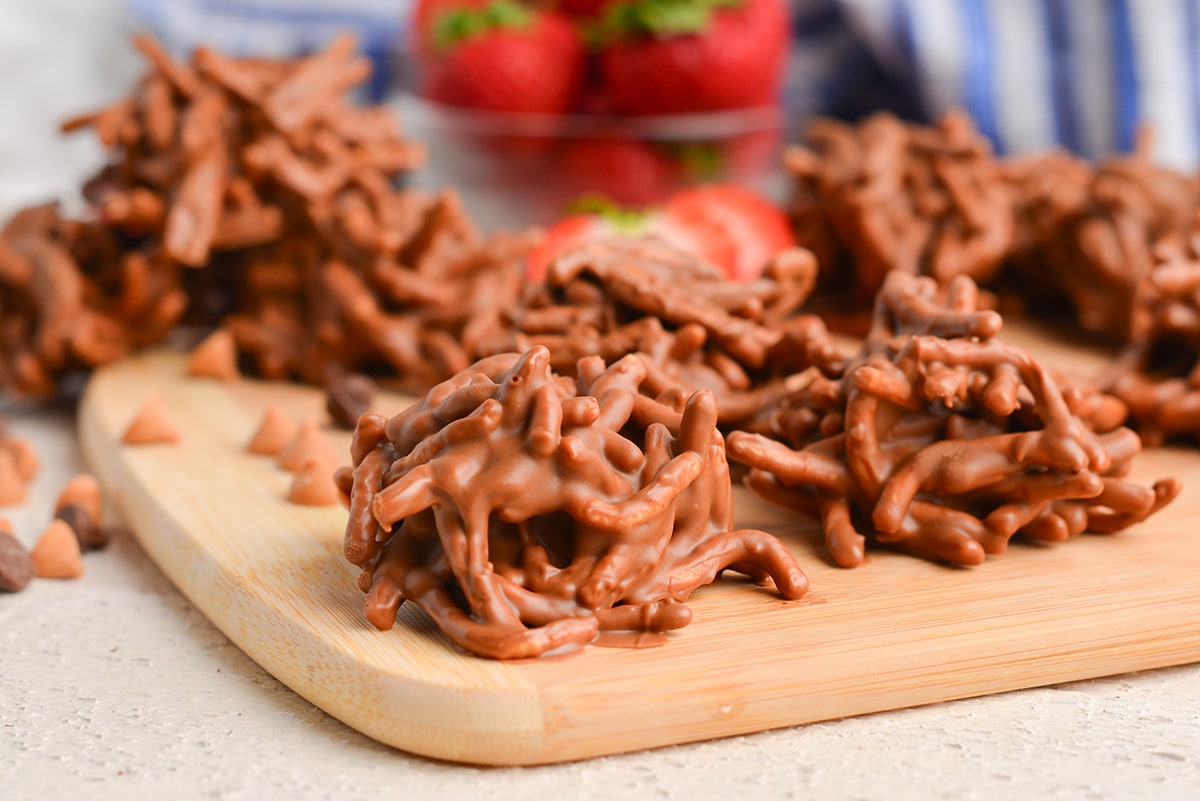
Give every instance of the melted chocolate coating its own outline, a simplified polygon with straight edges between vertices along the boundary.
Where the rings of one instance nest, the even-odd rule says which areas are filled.
[[[695,589],[729,568],[762,580],[769,578],[786,598],[800,597],[808,583],[785,545],[764,532],[732,529],[732,490],[712,393],[694,392],[679,409],[639,394],[647,372],[643,360],[631,355],[608,367],[596,356],[579,361],[575,382],[552,374],[549,351],[537,346],[523,354],[501,354],[483,360],[431,390],[421,402],[389,420],[368,413],[359,420],[352,447],[353,467],[341,470],[337,479],[351,506],[344,547],[348,560],[364,569],[359,584],[368,593],[366,617],[381,630],[391,626],[402,601],[416,602],[455,643],[475,653],[496,658],[519,658],[591,642],[600,630],[667,631],[687,624],[692,616],[684,603]]]
[[[239,344],[264,376],[272,378],[298,377],[318,385],[347,372],[386,372],[397,377],[401,389],[418,393],[468,367],[480,349],[504,335],[503,315],[519,304],[524,256],[531,240],[528,235],[501,233],[480,237],[453,192],[432,197],[413,192],[400,192],[386,199],[381,227],[400,242],[384,253],[351,249],[331,256],[321,240],[289,240],[245,254],[238,312],[228,322]]]

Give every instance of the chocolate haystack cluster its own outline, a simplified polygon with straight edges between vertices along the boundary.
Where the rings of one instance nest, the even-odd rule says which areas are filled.
[[[342,239],[289,241],[243,254],[239,298],[226,324],[258,373],[273,379],[297,377],[321,385],[347,372],[384,373],[407,391],[417,393],[469,366],[477,354],[505,331],[502,315],[518,304],[522,290],[523,257],[531,240],[524,234],[497,233],[484,238],[477,232],[455,194],[448,192],[431,197],[414,191],[393,193],[385,205],[387,219],[378,233],[386,236],[386,249],[373,253]]]
[[[480,236],[451,192],[434,196],[395,188],[399,179],[422,160],[422,149],[400,136],[391,111],[350,105],[341,97],[366,77],[369,66],[346,37],[314,56],[289,60],[234,60],[200,48],[188,64],[175,61],[148,38],[135,41],[152,66],[131,97],[65,124],[64,130],[92,129],[110,152],[109,164],[83,188],[90,209],[81,221],[63,220],[52,206],[22,212],[0,233],[0,387],[27,394],[47,394],[62,371],[102,364],[160,338],[180,318],[199,325],[228,324],[244,362],[270,378],[299,377],[316,383],[359,369],[387,369],[412,389],[423,389],[471,364],[472,342],[489,337],[502,308],[512,308],[520,295],[521,256],[528,243],[523,235]]]
[[[1179,242],[1191,234],[1196,213],[1200,210],[1200,180],[1156,166],[1149,158],[1149,140],[1144,137],[1139,150],[1128,156],[1111,159],[1096,167],[1063,153],[1010,161],[1004,168],[1018,196],[1020,243],[1014,254],[1015,271],[1026,278],[1022,286],[1065,297],[1080,327],[1117,342],[1143,342],[1158,325],[1149,280],[1160,244]]]
[[[697,587],[711,582],[722,570],[733,569],[760,580],[771,579],[786,599],[802,596],[808,583],[786,546],[760,531],[732,530],[732,496],[723,438],[716,428],[717,406],[710,392],[654,400],[642,393],[647,370],[639,356],[626,357],[607,367],[598,356],[581,359],[574,380],[553,374],[549,351],[537,346],[521,355],[501,354],[483,360],[430,391],[421,402],[389,420],[374,414],[359,419],[352,447],[353,467],[340,470],[337,481],[351,503],[344,548],[347,559],[363,568],[359,585],[368,592],[367,617],[380,629],[390,629],[402,601],[417,603],[456,644],[476,653],[497,658],[525,657],[592,641],[602,629],[666,631],[686,625],[692,616],[684,603]]]
[[[710,390],[716,398],[722,429],[759,429],[763,412],[786,393],[785,378],[813,366],[832,375],[841,369],[843,359],[830,340],[820,317],[796,314],[816,284],[817,266],[810,252],[796,248],[777,253],[758,280],[732,281],[716,268],[650,239],[617,239],[580,246],[552,262],[543,284],[533,285],[525,304],[513,315],[514,333],[500,348],[521,351],[535,345],[548,348],[554,370],[573,375],[577,361],[586,356],[598,356],[610,363],[636,352],[645,366],[642,394],[685,397],[698,389]]]
[[[1129,404],[1130,424],[1152,444],[1177,436],[1200,438],[1200,395],[1194,395],[1200,364],[1200,304],[1191,275],[1196,266],[1200,178],[1156,166],[1150,157],[1151,133],[1143,130],[1135,152],[1094,165],[1062,152],[1002,160],[993,158],[986,143],[963,114],[953,112],[934,128],[904,123],[888,115],[876,115],[855,126],[819,120],[809,128],[810,146],[792,149],[788,162],[795,179],[791,216],[799,243],[815,250],[822,265],[832,267],[833,278],[824,280],[825,301],[852,311],[861,307],[889,269],[931,276],[943,287],[960,274],[996,289],[1010,306],[1053,318],[1066,311],[1082,329],[1128,348],[1097,384]]]
[[[789,443],[739,431],[729,436],[729,457],[753,467],[746,485],[771,502],[820,517],[833,560],[846,567],[862,563],[867,538],[919,556],[966,565],[982,563],[986,554],[1003,552],[1015,533],[1056,542],[1085,531],[1112,532],[1139,522],[1174,498],[1181,488],[1176,480],[1159,481],[1151,490],[1122,479],[1141,444],[1136,434],[1119,426],[1121,415],[1110,403],[1083,389],[1062,392],[1055,377],[1029,354],[996,338],[1003,324],[997,313],[978,309],[975,283],[961,275],[942,291],[932,279],[896,270],[889,273],[876,302],[873,327],[859,355],[838,379],[817,378],[796,392],[777,413],[777,433]]]
[[[378,230],[383,222],[376,202],[391,194],[390,179],[419,164],[423,150],[399,137],[392,116],[384,109],[361,109],[342,102],[341,97],[370,74],[369,61],[355,54],[354,40],[344,36],[318,55],[294,60],[233,60],[201,47],[188,64],[176,62],[146,37],[134,42],[153,65],[132,96],[100,111],[66,122],[64,131],[90,127],[113,155],[108,166],[85,187],[85,197],[96,206],[102,220],[150,241],[171,260],[190,267],[206,267],[218,253],[276,241],[291,235],[299,222],[336,229],[346,227],[348,210],[358,211],[357,224]]]
[[[1126,346],[1099,384],[1128,404],[1131,423],[1148,443],[1157,444],[1174,437],[1200,438],[1200,396],[1197,392],[1200,351],[1200,180],[1153,165],[1149,157],[1149,141],[1144,136],[1137,153],[1108,161],[1095,168],[1060,153],[1011,164],[1008,171],[1026,200],[1022,229],[1027,231],[1018,265],[1028,275],[1039,269],[1055,292],[1067,299],[1080,327]]]
[[[126,250],[122,235],[106,226],[63,219],[53,204],[21,210],[0,231],[0,389],[26,395],[52,395],[62,374],[75,369],[90,368],[116,360],[134,348],[160,340],[180,318],[188,303],[180,284],[178,267],[142,250]]]
[[[1127,346],[1103,380],[1104,387],[1127,404],[1131,419],[1146,443],[1156,445],[1170,438],[1185,437],[1200,439],[1200,218],[1185,237],[1166,237],[1155,246],[1149,274],[1138,289],[1137,302],[1144,321],[1131,345]]]
[[[961,274],[982,282],[992,278],[1009,254],[1015,237],[1012,194],[986,140],[965,113],[954,111],[933,128],[906,123],[889,114],[875,114],[856,126],[832,120],[817,120],[807,130],[808,147],[792,148],[786,163],[795,178],[791,214],[799,243],[814,251],[838,294],[848,296],[853,303],[869,302],[890,270],[930,275],[943,284]]]

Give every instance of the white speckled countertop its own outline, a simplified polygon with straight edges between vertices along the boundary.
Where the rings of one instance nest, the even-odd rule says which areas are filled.
[[[576,799],[704,798],[925,799],[1180,799],[1200,797],[1200,665],[1039,689],[566,765],[525,769],[480,769],[435,762],[390,750],[354,732],[290,692],[242,654],[173,588],[126,533],[106,551],[86,556],[87,576],[76,582],[37,581],[21,594],[0,596],[0,800],[212,798],[233,799],[397,797],[423,799],[570,797]],[[53,134],[57,120],[119,94],[138,70],[125,52],[117,0],[0,0],[0,210],[66,191],[93,167],[98,154],[86,139],[64,142]],[[47,520],[57,488],[81,466],[68,409],[15,413],[14,428],[36,444],[44,463],[28,504],[3,510],[30,546]]]

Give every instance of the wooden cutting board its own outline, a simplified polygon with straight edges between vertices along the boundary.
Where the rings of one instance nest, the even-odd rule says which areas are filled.
[[[382,634],[365,623],[355,570],[339,553],[346,513],[339,507],[301,508],[283,500],[290,479],[269,460],[243,452],[267,401],[301,416],[320,416],[321,394],[311,389],[243,381],[232,384],[184,377],[182,357],[161,351],[114,365],[94,375],[81,407],[81,433],[86,454],[141,544],[178,588],[251,658],[308,700],[363,733],[401,749],[449,760],[489,764],[534,764],[576,759],[1200,660],[1200,451],[1158,450],[1140,458],[1134,476],[1144,480],[1175,474],[1186,482],[1183,497],[1148,524],[1116,536],[1086,536],[1054,547],[1021,543],[976,569],[953,568],[877,551],[863,568],[837,569],[824,556],[817,528],[764,505],[738,489],[737,525],[774,531],[795,550],[812,583],[807,597],[787,603],[768,590],[731,577],[696,592],[691,603],[696,619],[658,647],[591,647],[573,655],[500,663],[457,652],[418,610],[405,606],[394,630]],[[117,444],[133,413],[152,390],[160,394],[186,435],[179,445],[130,448]],[[1088,367],[1096,356],[1019,331],[1008,338],[1042,343],[1050,361]],[[405,401],[382,397],[376,411],[395,413]]]

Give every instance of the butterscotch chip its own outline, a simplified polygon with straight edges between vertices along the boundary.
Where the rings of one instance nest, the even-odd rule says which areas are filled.
[[[68,579],[78,578],[83,575],[84,571],[80,548],[75,534],[67,523],[57,518],[45,530],[32,550],[31,555],[36,575],[41,578]]]
[[[307,460],[296,472],[287,495],[287,500],[298,505],[313,506],[324,506],[337,504],[339,500],[339,492],[333,478],[335,469],[332,463],[319,458]]]
[[[67,506],[77,506],[94,521],[101,521],[103,514],[102,491],[96,478],[89,474],[79,474],[69,480],[60,492],[55,505],[55,514],[59,513]]]
[[[8,448],[14,459],[18,474],[24,482],[28,482],[36,475],[39,465],[37,454],[32,445],[24,440],[12,438],[7,443]]]
[[[219,328],[199,343],[190,355],[185,372],[191,376],[213,378],[226,381],[235,380],[238,376],[236,344],[232,334],[228,329]]]
[[[374,382],[363,374],[349,374],[336,377],[326,384],[325,390],[326,398],[326,409],[334,426],[346,430],[353,430],[359,418],[370,410],[375,388]]]
[[[36,473],[38,468],[37,454],[31,445],[26,441],[10,435],[6,425],[0,420],[0,505],[18,504],[26,498],[26,485]],[[0,305],[4,305],[1,298]]]
[[[299,426],[278,407],[270,406],[266,411],[262,421],[247,446],[247,451],[257,455],[276,456],[296,436]]]
[[[314,459],[335,463],[340,460],[337,450],[330,441],[319,429],[315,420],[310,419],[303,423],[298,432],[278,454],[277,465],[283,469],[293,473],[298,470],[307,462]]]
[[[172,444],[177,443],[182,437],[171,419],[165,405],[160,396],[151,394],[147,399],[123,435],[122,442],[127,445]]]
[[[27,586],[34,576],[34,565],[30,555],[12,533],[9,521],[0,518],[0,591],[15,592]]]
[[[26,494],[26,483],[21,477],[16,460],[11,452],[0,449],[0,506],[17,504],[25,500]]]

